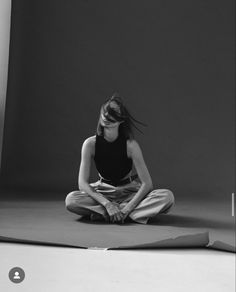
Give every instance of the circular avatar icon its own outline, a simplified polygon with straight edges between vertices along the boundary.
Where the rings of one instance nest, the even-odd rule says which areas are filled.
[[[19,267],[16,267],[12,268],[9,272],[9,279],[14,283],[20,283],[24,280],[25,276],[25,273],[23,269]]]

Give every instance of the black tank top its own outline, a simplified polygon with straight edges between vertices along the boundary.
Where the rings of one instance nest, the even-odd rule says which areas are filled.
[[[112,142],[108,142],[103,136],[97,135],[96,134],[95,153],[94,159],[97,170],[103,178],[108,180],[117,181],[123,178],[131,171],[133,163],[131,158],[128,158],[127,153],[127,139],[122,135],[120,133],[116,140]]]

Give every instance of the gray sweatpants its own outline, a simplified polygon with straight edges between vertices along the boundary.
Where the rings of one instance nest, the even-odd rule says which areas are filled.
[[[161,213],[167,213],[174,204],[175,199],[173,194],[170,190],[166,189],[156,189],[148,193],[144,198],[129,215],[130,218],[136,222],[146,224],[149,218],[153,217]],[[130,183],[123,186],[117,187],[98,181],[89,185],[96,191],[100,193],[105,197],[112,202],[119,204],[121,208],[127,204],[134,196],[140,188],[141,184],[138,180],[135,180]],[[70,211],[79,215],[88,215],[96,213],[104,216],[107,214],[106,209],[96,201],[83,191],[76,190],[69,193],[65,200],[66,208]]]

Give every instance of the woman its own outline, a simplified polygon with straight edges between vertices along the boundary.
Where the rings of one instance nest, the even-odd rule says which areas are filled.
[[[130,218],[136,222],[146,224],[148,220],[158,214],[167,212],[174,203],[174,197],[172,191],[165,189],[161,189],[153,190],[152,180],[146,165],[138,142],[134,139],[132,128],[133,126],[138,129],[133,122],[139,122],[132,117],[123,103],[120,97],[114,95],[102,105],[99,118],[96,135],[88,138],[83,143],[81,155],[81,161],[78,180],[79,190],[69,193],[66,198],[66,208],[72,212],[92,220],[102,219],[112,223],[124,223],[126,219]],[[90,170],[92,159],[94,160],[100,179],[99,181],[89,184]],[[132,175],[133,165],[137,173]]]

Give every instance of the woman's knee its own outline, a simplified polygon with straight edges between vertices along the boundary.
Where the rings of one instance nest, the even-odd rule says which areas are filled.
[[[78,198],[81,193],[80,191],[73,191],[71,192],[66,196],[65,203],[66,208],[69,210],[73,209],[75,206],[77,200],[78,202]]]
[[[158,198],[158,197],[161,198],[167,202],[165,203],[174,203],[175,201],[174,195],[172,191],[168,189],[155,189],[157,190],[153,190],[150,194],[151,195]]]
[[[165,192],[166,200],[171,203],[174,203],[175,201],[174,195],[172,191],[168,189],[166,189]]]
[[[87,195],[86,193],[79,191],[72,191],[66,196],[65,203],[66,209],[71,212],[75,213],[79,215],[90,215],[91,213],[91,211],[90,211],[85,207],[88,202],[90,199]]]

